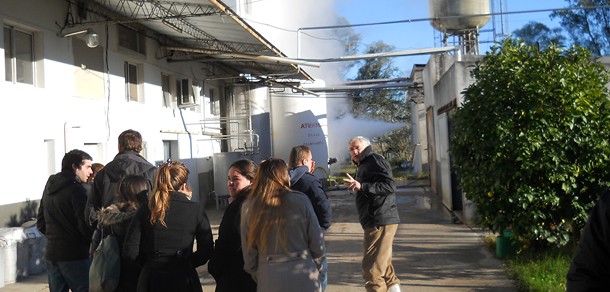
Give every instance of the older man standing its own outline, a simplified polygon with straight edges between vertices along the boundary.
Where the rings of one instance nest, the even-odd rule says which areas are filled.
[[[356,204],[360,223],[364,231],[364,253],[362,262],[363,276],[366,282],[365,287],[367,291],[386,291],[391,292],[400,291],[399,280],[396,276],[392,263],[392,246],[394,237],[400,222],[396,203],[395,190],[396,189],[389,163],[381,156],[372,151],[370,140],[360,135],[351,139],[348,144],[351,157],[357,168],[356,174],[353,178],[349,175],[345,182],[349,190],[356,191]]]

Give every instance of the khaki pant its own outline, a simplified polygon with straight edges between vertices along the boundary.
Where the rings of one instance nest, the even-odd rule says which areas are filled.
[[[367,291],[381,291],[385,292],[391,286],[400,282],[395,273],[392,263],[392,248],[393,240],[397,230],[398,224],[390,224],[392,225],[381,226],[377,228],[364,228],[364,254],[362,262],[363,276],[366,282],[365,287]]]

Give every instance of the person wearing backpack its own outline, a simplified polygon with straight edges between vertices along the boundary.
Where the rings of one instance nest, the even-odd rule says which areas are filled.
[[[98,215],[99,226],[94,235],[92,240],[90,252],[93,258],[93,267],[96,259],[93,256],[100,243],[103,239],[100,235],[109,236],[114,236],[118,244],[118,255],[120,253],[127,230],[131,221],[134,217],[140,205],[145,205],[141,198],[146,198],[149,188],[148,180],[144,177],[139,175],[127,175],[119,181],[117,186],[115,202],[107,207],[101,209]],[[110,289],[113,291],[135,291],[137,287],[137,282],[141,268],[138,265],[126,260],[120,260],[120,275],[119,280],[115,289]],[[98,279],[89,279],[91,285],[104,283],[103,279],[99,279],[101,275],[90,274],[90,277],[97,277]],[[103,291],[105,287],[90,287],[90,291]],[[113,283],[117,283],[109,279]]]

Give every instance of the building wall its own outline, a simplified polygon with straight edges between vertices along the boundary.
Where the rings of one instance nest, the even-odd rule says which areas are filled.
[[[5,69],[0,71],[0,120],[2,140],[0,148],[5,155],[4,163],[7,167],[0,168],[0,176],[3,183],[14,182],[25,187],[5,188],[0,194],[0,226],[6,226],[15,215],[18,221],[30,218],[19,218],[20,210],[31,208],[41,197],[48,176],[59,171],[64,153],[74,148],[83,149],[93,156],[94,162],[109,163],[117,153],[117,137],[123,131],[131,128],[139,131],[143,136],[145,148],[141,154],[152,163],[165,160],[164,141],[175,141],[174,159],[183,159],[211,157],[219,148],[219,141],[210,139],[212,134],[219,133],[219,129],[204,129],[196,122],[212,116],[207,88],[223,89],[224,85],[219,81],[206,81],[206,87],[202,89],[206,75],[201,64],[193,62],[168,63],[155,57],[156,42],[148,39],[146,43],[147,51],[145,55],[118,46],[117,27],[113,24],[108,25],[108,43],[106,43],[106,27],[102,25],[92,27],[100,36],[100,46],[92,50],[84,45],[84,35],[63,38],[58,36],[59,28],[56,23],[64,24],[68,2],[61,0],[38,1],[30,0],[8,0],[0,2],[0,23],[33,33],[36,81],[34,85],[6,81]],[[171,78],[170,86],[175,93],[175,79],[189,78],[193,81],[193,92],[199,105],[192,108],[179,109],[176,105],[164,108],[161,84],[161,73],[169,74]],[[138,102],[126,101],[124,65],[125,61],[137,63],[141,98]],[[0,37],[0,51],[8,50],[4,37]],[[4,57],[0,62],[4,68],[6,64]],[[222,94],[222,90],[218,90],[217,95]]]

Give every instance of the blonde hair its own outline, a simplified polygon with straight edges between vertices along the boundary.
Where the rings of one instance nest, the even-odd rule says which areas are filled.
[[[249,250],[256,244],[261,252],[265,252],[272,229],[275,229],[275,247],[281,247],[283,251],[286,251],[286,240],[285,236],[286,224],[283,219],[283,214],[282,199],[286,193],[290,192],[290,178],[287,165],[284,160],[276,158],[272,158],[261,162],[253,183],[251,191],[248,196],[250,202],[247,221],[249,225],[249,230],[247,236],[246,245]]]
[[[179,162],[168,162],[161,165],[157,171],[153,186],[153,191],[149,199],[148,205],[151,212],[150,221],[151,224],[158,222],[165,226],[166,226],[165,220],[165,214],[170,202],[170,194],[180,189],[183,184],[187,182],[189,171],[185,165]]]

